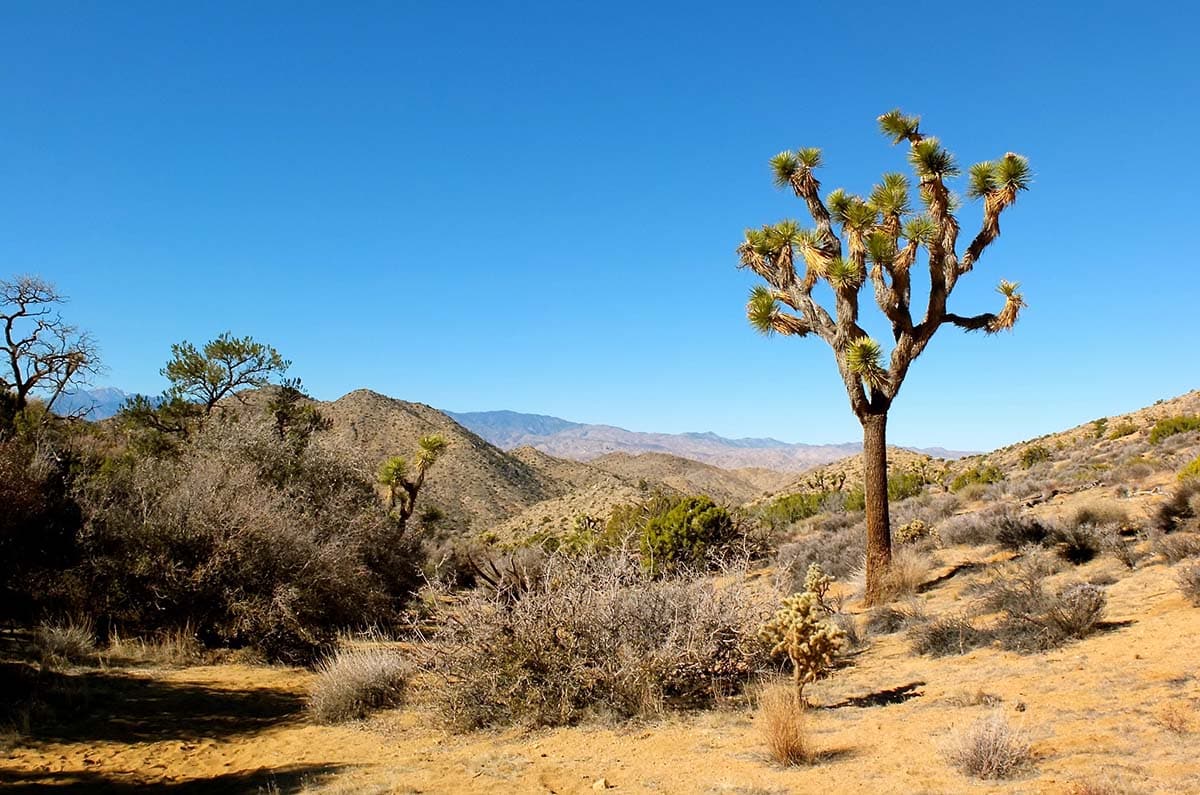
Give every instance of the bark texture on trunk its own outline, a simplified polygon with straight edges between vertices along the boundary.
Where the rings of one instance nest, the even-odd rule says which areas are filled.
[[[886,413],[864,415],[861,419],[864,433],[863,452],[865,504],[867,533],[866,544],[866,601],[868,605],[878,604],[883,596],[883,585],[887,570],[891,563],[891,545],[888,494],[886,435]]]

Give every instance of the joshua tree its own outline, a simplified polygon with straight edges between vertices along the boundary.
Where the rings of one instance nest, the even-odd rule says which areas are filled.
[[[424,483],[428,471],[444,451],[449,442],[440,434],[432,434],[421,437],[418,443],[418,451],[415,456],[416,476],[409,478],[409,462],[405,458],[397,456],[387,459],[380,465],[377,475],[377,482],[387,489],[387,505],[390,513],[397,521],[401,533],[405,528],[408,520],[414,511],[418,494]]]
[[[900,173],[886,173],[865,199],[837,188],[822,200],[815,171],[821,164],[821,150],[813,148],[782,152],[770,160],[777,187],[789,187],[805,203],[816,227],[808,230],[792,219],[748,231],[738,250],[740,266],[750,268],[768,283],[753,289],[746,309],[751,324],[764,334],[817,335],[832,347],[853,411],[862,425],[867,527],[867,601],[876,602],[881,595],[882,575],[892,560],[887,489],[886,421],[888,412],[911,365],[943,324],[988,333],[1011,329],[1025,304],[1016,283],[1000,280],[998,290],[1005,300],[1000,312],[965,316],[949,312],[946,304],[959,278],[973,269],[986,248],[1000,236],[999,217],[1029,185],[1032,175],[1026,158],[1010,153],[996,160],[978,163],[969,169],[968,197],[983,199],[983,224],[961,256],[958,252],[959,225],[954,213],[957,204],[945,181],[961,173],[951,153],[919,130],[919,118],[894,110],[878,118],[881,131],[896,143],[907,142],[922,211],[914,211],[909,180]],[[859,293],[869,280],[879,309],[891,324],[895,343],[887,363],[881,345],[859,326]],[[910,272],[922,248],[928,253],[930,287],[923,318],[918,322],[912,318]],[[831,286],[835,303],[833,314],[815,300],[812,289],[823,279]]]

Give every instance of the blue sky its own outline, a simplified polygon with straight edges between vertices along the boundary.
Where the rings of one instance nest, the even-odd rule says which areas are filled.
[[[825,443],[860,438],[828,349],[821,341],[757,337],[744,320],[743,305],[754,276],[735,268],[734,250],[745,227],[805,215],[796,199],[772,188],[766,160],[780,149],[814,145],[825,149],[824,187],[866,191],[882,171],[903,169],[904,153],[876,133],[874,117],[895,106],[918,114],[965,165],[1016,150],[1032,159],[1037,181],[1003,219],[1003,236],[952,297],[951,310],[966,314],[998,308],[997,279],[1020,280],[1030,306],[1014,333],[985,338],[945,328],[913,368],[891,414],[890,434],[897,443],[985,449],[1148,404],[1199,386],[1195,358],[1198,265],[1185,243],[1195,235],[1200,58],[1192,37],[1200,18],[1181,4],[1035,3],[870,4],[432,3],[39,3],[5,4],[0,35],[0,275],[32,272],[56,282],[72,299],[67,316],[98,337],[113,386],[156,393],[172,341],[202,342],[227,329],[274,343],[317,397],[331,399],[360,386],[458,411],[506,408],[653,431],[700,431]],[[968,203],[960,215],[966,235],[977,227],[979,207]]]

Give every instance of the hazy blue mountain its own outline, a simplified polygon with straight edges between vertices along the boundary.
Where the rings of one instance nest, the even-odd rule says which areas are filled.
[[[80,415],[89,420],[99,420],[114,416],[127,399],[134,396],[118,388],[104,387],[88,390],[83,390],[60,396],[53,407],[56,413],[66,415]]]
[[[824,445],[789,443],[769,438],[728,439],[711,432],[671,434],[636,432],[612,426],[571,422],[555,417],[507,411],[447,412],[454,420],[503,450],[529,446],[558,457],[586,461],[613,453],[665,453],[729,469],[756,467],[785,471],[801,471],[856,454],[862,449],[859,443]],[[917,449],[917,451],[944,458],[957,458],[970,453],[939,448]]]

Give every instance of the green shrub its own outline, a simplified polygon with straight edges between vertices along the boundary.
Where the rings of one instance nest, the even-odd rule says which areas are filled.
[[[897,502],[920,494],[926,483],[925,478],[918,472],[890,473],[888,480],[888,493],[890,501]]]
[[[951,491],[956,492],[972,484],[991,484],[1003,481],[1006,477],[995,465],[977,465],[961,473],[952,480],[950,487]]]
[[[1190,480],[1200,480],[1200,457],[1198,457],[1183,467],[1178,474],[1178,481],[1183,482]]]
[[[806,518],[814,516],[821,512],[823,503],[831,492],[807,491],[778,497],[762,510],[760,517],[763,522],[773,529],[783,527]]]
[[[1138,426],[1129,421],[1123,421],[1116,425],[1108,436],[1108,440],[1114,440],[1128,436],[1138,431]]]
[[[1102,439],[1106,432],[1108,425],[1108,418],[1102,418],[1095,420],[1092,424],[1093,437],[1097,439]]]
[[[706,496],[688,497],[665,513],[651,518],[643,528],[641,542],[642,563],[650,573],[659,574],[685,567],[698,567],[707,565],[709,553],[729,545],[737,536],[737,529],[728,511]]]
[[[1050,451],[1045,447],[1041,445],[1033,445],[1024,449],[1020,455],[1020,463],[1023,469],[1029,469],[1038,463],[1048,460],[1051,456]]]
[[[1152,427],[1149,437],[1150,444],[1156,444],[1171,436],[1200,429],[1200,416],[1188,415],[1180,415],[1172,417],[1161,419]]]

